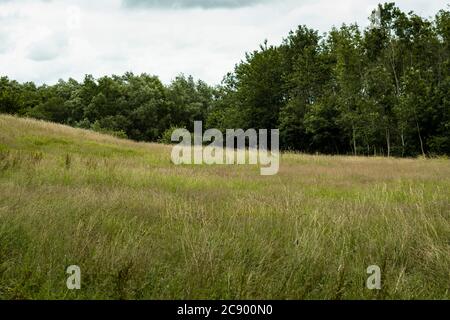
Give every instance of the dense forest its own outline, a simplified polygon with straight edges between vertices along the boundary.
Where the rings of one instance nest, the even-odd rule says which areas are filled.
[[[356,25],[343,25],[323,35],[303,25],[289,34],[279,46],[269,46],[266,41],[258,50],[245,54],[245,59],[236,65],[234,72],[227,74],[219,86],[213,87],[182,74],[166,86],[156,76],[127,74],[120,76],[107,76],[97,79],[88,74],[82,82],[71,79],[52,85],[36,86],[33,82],[21,83],[4,77],[0,77],[0,112],[21,115],[91,129],[137,140],[167,142],[173,129],[182,127],[192,130],[194,120],[204,121],[204,128],[256,128],[280,128],[281,148],[312,153],[398,156],[417,156],[450,155],[450,13],[449,8],[439,11],[433,19],[403,12],[391,2],[378,6],[370,18],[371,26],[363,30]]]

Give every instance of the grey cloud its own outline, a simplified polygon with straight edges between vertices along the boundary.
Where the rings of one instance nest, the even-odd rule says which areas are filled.
[[[249,6],[261,3],[267,2],[270,0],[122,0],[123,5],[126,7],[140,7],[159,8],[172,9],[181,8],[179,9],[188,8],[202,8],[206,9],[221,8],[236,8]]]
[[[66,36],[62,35],[53,34],[33,43],[30,45],[27,57],[32,60],[40,62],[41,61],[46,61],[55,59],[63,53],[67,46],[67,41]]]

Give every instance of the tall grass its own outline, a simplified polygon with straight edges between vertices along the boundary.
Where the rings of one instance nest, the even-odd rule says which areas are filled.
[[[448,299],[450,286],[450,161],[445,159],[399,159],[311,156],[298,154],[283,154],[279,175],[262,177],[257,166],[174,166],[170,160],[170,146],[138,143],[54,124],[0,115],[0,299],[7,299],[278,299]],[[382,289],[373,291],[366,288],[366,268],[371,265],[379,265],[382,271]],[[66,286],[68,265],[79,265],[82,273],[81,290],[69,291]]]

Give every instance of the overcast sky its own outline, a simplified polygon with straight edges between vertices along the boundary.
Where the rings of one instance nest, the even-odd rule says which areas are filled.
[[[190,74],[211,84],[217,84],[227,72],[232,71],[235,64],[244,57],[245,52],[255,50],[266,38],[270,44],[279,44],[289,31],[300,25],[305,24],[322,32],[326,32],[334,25],[356,22],[363,27],[367,25],[367,17],[379,1],[365,0],[77,0],[60,1],[52,0],[0,0],[0,75],[6,75],[21,82],[28,81],[51,84],[61,78],[67,80],[70,76],[81,81],[86,73],[98,76],[128,72],[156,74],[166,83],[181,73]],[[423,16],[432,16],[440,9],[447,8],[448,0],[401,0],[395,2],[405,11],[413,10]]]

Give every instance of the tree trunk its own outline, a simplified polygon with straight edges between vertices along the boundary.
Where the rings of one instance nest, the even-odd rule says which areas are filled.
[[[393,46],[391,43],[391,55],[390,64],[394,75],[396,90],[397,97],[398,96],[400,95],[400,85],[399,80],[396,69],[395,64],[395,51]]]
[[[420,140],[421,151],[423,156],[426,157],[424,150],[423,141],[421,135],[420,128],[418,123],[416,119],[416,124],[418,132],[419,142]]]
[[[388,127],[386,130],[386,136],[387,148],[387,152],[388,154],[387,153],[388,158],[390,157],[391,153],[390,136],[390,132]]]
[[[404,157],[405,151],[405,147],[404,132],[402,128],[401,133],[400,137],[401,135],[402,146],[402,157]]]

